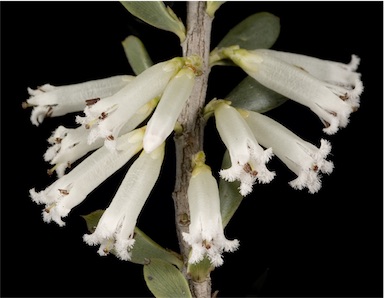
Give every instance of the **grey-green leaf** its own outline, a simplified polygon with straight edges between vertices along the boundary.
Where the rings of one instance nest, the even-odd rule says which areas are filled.
[[[154,241],[138,228],[136,226],[135,231],[135,242],[134,246],[132,250],[131,262],[141,264],[145,264],[155,258],[160,259],[176,266],[182,269],[183,263],[180,255],[175,252],[166,249],[161,246]]]
[[[187,281],[182,274],[176,267],[169,263],[159,259],[151,259],[151,261],[143,267],[144,278],[149,289],[155,297],[159,298],[161,297],[168,298],[173,297],[184,298],[188,298],[192,297]]]
[[[267,12],[261,12],[252,15],[243,20],[230,30],[224,38],[218,44],[217,48],[226,47],[237,45],[242,48],[250,50],[261,48],[267,49],[273,46],[279,35],[280,31],[280,19],[276,16]]]
[[[136,226],[135,231],[135,237],[134,235],[135,242],[132,252],[131,262],[139,264],[145,264],[149,262],[154,258],[161,259],[168,263],[173,264],[179,268],[182,268],[183,263],[180,255],[175,252],[166,249],[162,247],[154,241],[138,228]],[[97,210],[87,215],[81,216],[86,220],[87,227],[90,233],[94,232],[97,226],[98,222],[104,211],[105,210]],[[111,254],[115,253],[112,249]]]
[[[227,96],[225,99],[231,101],[233,106],[237,108],[245,109],[261,113],[268,111],[277,107],[287,101],[286,97],[272,90],[267,88],[249,76],[248,76],[240,82]]]
[[[104,211],[100,209],[90,213],[90,214],[82,216],[86,222],[87,228],[90,233],[92,233],[94,232],[101,217]]]
[[[199,283],[204,281],[208,278],[210,273],[214,268],[211,263],[209,259],[205,256],[202,261],[196,264],[192,264],[188,263],[188,267],[187,270],[188,274],[193,281]]]
[[[223,225],[224,228],[228,224],[230,220],[240,205],[244,197],[239,193],[239,188],[240,184],[239,181],[229,182],[220,178],[219,186],[220,202],[221,213]],[[225,169],[231,166],[230,156],[229,155],[228,150],[226,150],[223,159],[221,168]]]
[[[181,43],[185,40],[186,34],[185,26],[172,10],[172,9],[166,6],[163,1],[121,1],[122,5],[133,15],[147,23],[157,28],[175,33],[179,38]]]
[[[135,74],[138,75],[145,70],[153,65],[153,62],[148,53],[144,45],[140,39],[137,36],[129,35],[122,43],[127,59]]]
[[[227,1],[206,1],[206,11],[207,13],[210,17],[214,17],[215,12],[219,9],[221,5],[225,3]]]

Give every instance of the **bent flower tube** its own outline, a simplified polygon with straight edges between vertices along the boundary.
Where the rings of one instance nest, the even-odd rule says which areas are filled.
[[[246,121],[257,139],[262,146],[271,147],[275,155],[284,162],[287,167],[297,175],[297,178],[288,183],[293,187],[300,190],[306,187],[310,193],[316,193],[321,187],[321,173],[330,174],[333,170],[334,166],[332,162],[325,159],[331,151],[331,145],[327,140],[321,139],[321,146],[318,148],[312,144],[302,139],[284,126],[269,117],[259,113],[251,111],[248,111],[243,114]]]
[[[339,128],[346,127],[349,121],[349,117],[352,112],[358,109],[359,105],[359,98],[363,90],[363,86],[360,77],[360,73],[355,72],[358,66],[360,60],[357,56],[353,55],[350,63],[346,64],[319,59],[302,55],[288,53],[262,49],[254,50],[246,50],[233,46],[222,50],[224,54],[244,70],[247,74],[266,87],[287,97],[309,108],[318,116],[325,126],[324,132],[331,135],[337,132]]]
[[[43,211],[43,218],[45,222],[55,221],[60,226],[66,225],[62,220],[72,209],[83,201],[89,193],[120,168],[142,149],[142,140],[145,126],[122,136],[118,140],[119,152],[111,152],[104,146],[94,152],[68,173],[57,180],[43,191],[36,192],[34,188],[30,190],[30,195],[33,201],[37,203],[46,205]]]
[[[202,261],[206,255],[213,266],[217,267],[223,265],[222,253],[236,251],[239,245],[239,241],[226,239],[223,228],[220,210],[220,202],[218,186],[216,180],[212,175],[210,167],[205,164],[205,157],[203,152],[199,152],[195,157],[195,163],[190,180],[187,193],[190,211],[190,219],[189,232],[182,234],[184,239],[191,247],[191,251],[188,263],[194,264]]]
[[[101,217],[94,232],[83,236],[84,241],[90,245],[94,245],[101,244],[98,253],[103,256],[106,255],[113,249],[118,257],[123,260],[131,260],[131,250],[135,244],[134,233],[134,229],[139,215],[159,176],[164,156],[164,143],[151,153],[147,153],[143,150],[140,155],[131,166],[128,171],[110,204]]]
[[[245,121],[237,110],[233,107],[221,100],[218,100],[217,104],[214,104],[214,114],[216,121],[216,127],[223,142],[228,149],[231,161],[231,168],[220,170],[220,176],[227,181],[232,182],[236,180],[240,180],[240,192],[242,196],[246,196],[252,191],[252,187],[256,180],[262,183],[268,183],[274,178],[275,174],[267,169],[266,164],[271,158],[273,154],[271,148],[264,150],[259,144]]]
[[[200,57],[196,56],[192,56],[187,59],[186,64],[170,81],[166,87],[162,95],[154,113],[149,120],[143,142],[144,149],[148,152],[152,151],[163,142],[164,142],[174,129],[178,117],[190,95],[194,86],[196,76],[199,75],[200,67],[202,62]]]
[[[182,58],[173,58],[173,59],[155,64],[144,71],[137,76],[127,85],[109,98],[103,98],[92,105],[88,106],[84,109],[85,117],[77,116],[76,121],[80,124],[85,125],[85,127],[91,129],[88,139],[89,144],[100,138],[105,139],[106,141],[116,139],[125,123],[143,106],[151,100],[161,95],[168,83],[177,73],[182,67],[184,62]]]
[[[56,171],[58,178],[64,175],[66,169],[71,167],[71,164],[88,153],[89,152],[101,147],[104,143],[102,139],[98,139],[91,143],[88,143],[89,130],[82,125],[75,128],[67,128],[63,126],[59,126],[52,134],[48,141],[51,145],[44,154],[44,160],[55,166],[53,166],[49,171],[49,175]],[[146,104],[135,113],[124,125],[120,131],[120,135],[123,135],[132,131],[148,117],[154,109],[159,99],[155,98]],[[111,140],[105,144],[107,149],[116,148],[116,140]]]
[[[46,84],[35,89],[28,88],[28,93],[32,96],[23,103],[23,108],[32,107],[33,108],[30,118],[32,123],[37,126],[47,117],[52,117],[61,116],[69,113],[82,111],[89,103],[97,101],[101,98],[111,96],[128,84],[134,77],[129,75],[119,75],[108,78],[95,80],[71,85],[57,86]]]

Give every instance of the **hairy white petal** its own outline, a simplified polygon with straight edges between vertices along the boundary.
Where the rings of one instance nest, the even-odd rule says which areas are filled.
[[[268,183],[274,178],[275,173],[268,170],[265,164],[269,161],[273,154],[271,149],[265,150],[261,147],[245,121],[237,110],[225,103],[219,103],[215,108],[216,127],[222,140],[227,148],[229,152],[231,160],[231,167],[228,169],[222,169],[220,172],[221,177],[231,182],[237,180],[241,181],[240,188],[240,192],[244,197],[251,192],[253,184],[257,181],[263,183]]]
[[[114,246],[117,256],[123,260],[130,260],[130,249],[132,249],[134,242],[134,229],[139,215],[158,178],[164,157],[164,144],[151,153],[147,153],[143,151],[130,168],[127,173],[110,204],[101,217],[94,233],[88,235],[84,235],[84,241],[90,245],[101,244],[108,239],[114,239]]]
[[[265,86],[301,104],[306,106],[316,113],[325,126],[323,131],[328,134],[333,134],[348,124],[350,114],[359,107],[359,97],[363,90],[363,85],[360,79],[360,74],[354,72],[358,64],[358,58],[354,55],[350,65],[317,59],[300,55],[290,54],[266,50],[257,50],[249,51],[235,48],[227,51],[228,56],[253,78]]]
[[[201,261],[206,255],[213,266],[217,267],[223,264],[222,255],[223,252],[230,252],[234,251],[238,248],[239,244],[238,240],[229,240],[225,238],[220,210],[220,202],[218,186],[216,181],[211,172],[210,168],[203,163],[195,165],[188,187],[188,198],[190,210],[190,220],[189,232],[182,234],[185,241],[193,248],[188,262],[193,264]]]
[[[170,80],[178,71],[182,65],[182,58],[174,58],[172,60],[158,63],[142,72],[129,84],[113,95],[109,98],[103,98],[93,105],[84,110],[85,114],[85,118],[77,118],[78,123],[88,126],[95,131],[88,140],[90,143],[94,141],[98,138],[116,139],[125,123],[144,105],[155,98],[161,95]]]
[[[327,141],[322,139],[320,149],[312,144],[304,140],[282,125],[269,117],[256,112],[249,112],[245,118],[255,136],[263,146],[272,148],[275,155],[285,163],[287,167],[297,175],[297,179],[290,182],[291,186],[298,189],[308,188],[310,193],[316,193],[321,187],[321,173],[330,174],[333,170],[333,163],[325,159],[331,151],[331,144]]]
[[[76,84],[60,86],[54,86],[47,84],[42,86],[35,90],[28,88],[28,92],[31,97],[26,101],[28,105],[33,106],[33,109],[31,115],[31,122],[37,126],[43,121],[45,117],[54,117],[64,115],[68,113],[82,111],[86,106],[88,100],[91,101],[97,100],[101,98],[110,96],[128,84],[133,77],[126,75],[119,75],[108,78],[95,80]]]
[[[46,204],[44,216],[44,220],[48,222],[52,220],[63,226],[61,217],[65,217],[71,209],[79,204],[85,199],[88,194],[122,166],[142,148],[142,141],[131,142],[130,138],[139,132],[135,131],[134,132],[124,135],[119,138],[121,151],[117,152],[111,152],[104,147],[101,147],[85,159],[71,171],[57,180],[44,190],[38,193],[33,189],[30,190],[31,198],[37,203],[42,204]]]

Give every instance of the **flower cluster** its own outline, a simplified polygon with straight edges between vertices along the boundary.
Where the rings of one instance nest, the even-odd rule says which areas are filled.
[[[75,119],[79,126],[75,128],[58,127],[47,141],[51,144],[43,158],[52,165],[50,173],[56,171],[58,179],[43,191],[29,190],[33,202],[46,205],[43,211],[43,221],[65,225],[63,218],[105,180],[135,156],[139,155],[132,164],[108,207],[102,215],[94,232],[83,236],[85,242],[90,245],[100,245],[99,255],[107,255],[112,249],[121,260],[130,260],[135,241],[134,230],[138,217],[160,174],[164,157],[165,142],[177,125],[177,119],[193,90],[195,79],[200,73],[202,58],[195,56],[175,58],[155,64],[136,76],[123,75],[79,84],[57,87],[47,84],[35,90],[29,89],[30,98],[24,103],[24,107],[33,107],[31,118],[32,124],[39,125],[45,118],[83,111],[83,116],[77,115]],[[229,153],[231,166],[218,172],[220,177],[230,182],[240,181],[239,192],[243,197],[251,193],[255,183],[270,183],[276,174],[268,169],[266,164],[275,154],[298,177],[288,183],[295,189],[307,188],[310,193],[316,193],[321,187],[321,175],[333,172],[333,162],[326,160],[331,150],[331,144],[322,138],[318,147],[301,138],[273,119],[255,111],[236,108],[229,101],[213,99],[205,108],[206,113],[214,116],[217,130]],[[356,72],[359,61],[358,56],[352,56],[352,61],[348,64],[326,61],[301,55],[268,50],[247,50],[234,46],[218,50],[219,55],[226,59],[230,59],[261,84],[307,107],[319,116],[325,126],[324,133],[333,134],[348,124],[350,114],[359,107],[359,97],[363,90],[360,74]],[[188,187],[188,198],[190,213],[189,231],[182,234],[184,239],[191,247],[190,264],[197,264],[206,257],[214,268],[223,264],[222,253],[235,251],[239,245],[238,240],[228,240],[224,235],[220,206],[219,188],[210,168],[205,162],[205,153],[199,152],[194,156],[191,176]],[[74,162],[86,156],[75,168],[68,170]]]
[[[141,152],[137,159],[133,162],[112,201],[101,217],[95,231],[90,235],[84,235],[84,241],[90,245],[100,244],[99,255],[105,255],[113,249],[117,256],[124,260],[129,260],[134,241],[134,230],[137,219],[160,174],[164,156],[164,145],[167,138],[173,131],[178,117],[192,91],[196,76],[200,74],[201,58],[195,56],[176,58],[156,64],[136,76],[118,76],[72,85],[56,87],[47,84],[35,90],[28,89],[31,96],[22,106],[33,107],[31,119],[33,124],[38,125],[47,117],[60,116],[69,113],[83,111],[85,116],[76,115],[76,120],[80,125],[75,128],[58,127],[48,140],[51,145],[44,155],[44,159],[53,165],[49,173],[56,171],[58,179],[44,190],[36,191],[33,187],[29,192],[33,201],[39,204],[44,204],[43,219],[47,222],[55,221],[60,227],[66,225],[62,218],[67,216],[73,208],[80,204],[90,193],[137,154]],[[72,170],[71,164],[85,156]],[[150,116],[149,122],[139,127]]]
[[[241,67],[247,74],[263,85],[307,107],[317,115],[323,123],[325,127],[324,132],[328,134],[333,134],[348,124],[350,114],[358,109],[360,96],[363,90],[362,82],[359,73],[355,72],[359,64],[360,60],[357,56],[353,55],[350,63],[346,64],[323,60],[303,55],[271,50],[260,49],[250,51],[235,46],[224,49],[223,53],[235,63]]]
[[[264,165],[274,154],[283,161],[298,177],[289,183],[293,188],[300,189],[307,188],[310,193],[316,193],[321,187],[320,177],[322,173],[329,174],[333,171],[333,163],[325,159],[331,151],[331,145],[327,140],[321,139],[319,148],[301,138],[268,116],[252,111],[237,109],[231,106],[229,101],[213,99],[206,107],[206,111],[214,114],[216,121],[216,126],[222,140],[229,152],[232,167],[220,171],[221,177],[228,181],[240,180],[239,192],[244,196],[252,192],[252,185],[257,181],[268,184],[273,178],[275,173],[269,171]],[[356,72],[359,62],[359,58],[353,54],[350,64],[327,61],[302,55],[263,49],[255,50],[246,50],[233,45],[218,52],[224,58],[228,58],[243,69],[248,75],[266,87],[291,99],[309,108],[318,115],[326,127],[322,130],[328,134],[333,134],[348,124],[350,114],[359,108],[359,98],[363,90],[360,74]]]

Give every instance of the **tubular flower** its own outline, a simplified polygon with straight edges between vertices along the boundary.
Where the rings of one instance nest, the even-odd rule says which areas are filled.
[[[77,116],[76,121],[86,127],[91,129],[88,139],[89,144],[93,142],[98,138],[101,138],[109,140],[113,140],[118,136],[120,131],[124,125],[140,108],[151,100],[161,95],[168,83],[182,67],[184,62],[182,58],[175,58],[168,61],[158,63],[145,70],[136,77],[127,85],[109,98],[104,98],[92,105],[88,106],[84,109],[85,117]]]
[[[71,167],[71,164],[89,152],[103,146],[103,139],[97,139],[92,143],[88,143],[88,136],[90,131],[82,125],[76,128],[66,128],[63,126],[59,126],[48,140],[51,145],[44,155],[44,160],[55,166],[49,171],[50,175],[54,171],[56,171],[58,177],[63,176],[67,167]],[[120,135],[126,134],[134,129],[146,119],[154,109],[159,99],[155,98],[138,110],[125,124],[121,130]],[[106,148],[116,147],[116,140],[109,140],[106,144]]]
[[[275,173],[268,170],[265,164],[269,161],[273,154],[271,148],[264,150],[259,144],[245,121],[237,110],[224,102],[219,102],[216,106],[214,112],[216,123],[216,127],[222,140],[229,151],[231,162],[231,168],[220,170],[220,176],[227,181],[232,182],[236,180],[240,180],[240,192],[243,197],[252,192],[252,187],[256,180],[262,183],[268,183],[274,178]]]
[[[135,243],[134,234],[134,229],[136,225],[137,219],[148,197],[158,178],[161,168],[164,156],[164,143],[151,153],[142,152],[132,165],[128,171],[112,201],[101,217],[95,230],[92,234],[86,234],[83,238],[86,243],[90,245],[94,245],[101,244],[98,253],[105,256],[113,248],[119,258],[123,260],[131,260],[131,255],[130,251]]]
[[[274,154],[285,163],[287,167],[297,175],[297,178],[288,183],[294,188],[300,190],[306,187],[310,193],[316,193],[321,187],[321,173],[330,174],[333,170],[334,166],[332,162],[325,159],[331,150],[331,145],[327,140],[321,139],[321,146],[318,148],[312,144],[302,139],[281,124],[266,116],[256,112],[247,111],[249,112],[244,114],[245,119],[260,144],[266,147],[272,147]]]
[[[191,66],[186,63],[186,66],[179,71],[175,77],[171,79],[166,88],[154,113],[149,120],[143,142],[144,150],[151,152],[166,140],[166,139],[173,131],[178,117],[190,95],[194,86],[195,78],[199,73],[199,68],[201,64],[201,58],[197,56],[189,58]]]
[[[364,89],[360,78],[360,74],[355,72],[359,63],[359,58],[353,54],[350,64],[346,64],[323,60],[302,55],[274,51],[261,49],[248,51],[235,46],[223,50],[223,52],[245,71],[247,74],[265,86],[311,109],[320,119],[323,123],[325,127],[323,131],[328,134],[333,134],[348,124],[350,114],[359,107],[359,97]]]
[[[103,146],[97,150],[85,159],[71,171],[57,180],[43,191],[36,192],[34,188],[30,190],[30,195],[33,201],[37,203],[46,205],[43,211],[43,218],[45,222],[55,221],[60,227],[65,225],[61,218],[67,216],[71,209],[81,203],[92,190],[93,190],[111,175],[125,164],[131,158],[142,149],[142,139],[144,134],[145,126],[122,136],[118,140],[118,152],[111,152]]]
[[[81,111],[85,108],[87,104],[97,101],[101,98],[111,96],[128,84],[134,77],[127,75],[119,75],[108,78],[95,80],[71,85],[57,86],[46,84],[35,89],[28,88],[28,93],[32,96],[23,103],[23,108],[33,107],[30,119],[33,124],[37,126],[47,117],[54,117],[64,115],[68,113]]]
[[[193,169],[188,188],[188,197],[190,212],[190,218],[189,233],[183,233],[183,238],[192,248],[188,263],[192,264],[199,263],[206,255],[213,266],[217,267],[223,265],[222,253],[236,251],[239,245],[239,241],[226,239],[223,228],[220,210],[220,202],[218,186],[216,180],[212,175],[210,167],[205,164],[205,157],[203,151],[195,155],[195,165]]]

